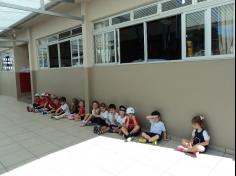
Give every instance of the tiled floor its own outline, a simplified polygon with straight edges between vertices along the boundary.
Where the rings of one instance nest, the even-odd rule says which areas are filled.
[[[129,143],[124,143],[118,135],[109,134],[98,137],[92,133],[91,127],[80,128],[78,123],[64,119],[59,121],[52,120],[38,114],[33,114],[25,112],[25,103],[18,103],[13,99],[8,97],[0,96],[0,175],[7,176],[35,176],[39,175],[54,176],[94,175],[111,176],[127,176],[134,175],[179,176],[189,175],[214,176],[221,176],[227,174],[227,176],[233,176],[235,172],[235,165],[234,156],[215,151],[209,151],[207,154],[201,155],[197,159],[174,150],[178,143],[174,141],[163,142],[156,146],[141,144],[133,142]]]

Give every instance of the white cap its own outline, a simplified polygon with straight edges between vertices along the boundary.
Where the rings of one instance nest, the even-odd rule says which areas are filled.
[[[131,114],[130,113],[134,114],[135,113],[135,109],[132,107],[128,107],[126,111],[127,114]]]
[[[39,97],[41,95],[39,93],[35,93],[35,97]]]

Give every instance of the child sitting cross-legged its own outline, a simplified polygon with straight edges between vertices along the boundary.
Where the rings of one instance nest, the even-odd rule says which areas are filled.
[[[97,117],[99,117],[100,113],[99,102],[97,101],[93,101],[92,104],[92,113],[90,113],[86,114],[83,121],[82,121],[80,126],[83,127],[91,123],[96,124],[97,124]]]
[[[64,118],[68,116],[69,114],[70,116],[70,111],[69,107],[66,102],[66,98],[65,97],[61,97],[60,100],[61,105],[60,108],[57,109],[55,113],[50,117],[57,120],[58,120],[62,118]]]
[[[177,149],[178,150],[181,152],[191,153],[195,155],[197,157],[199,153],[205,153],[207,150],[209,144],[210,138],[205,126],[205,119],[203,116],[199,115],[197,116],[195,116],[192,120],[192,128],[193,126],[192,138],[191,140],[183,139],[182,142],[183,146],[178,146]]]
[[[121,130],[124,135],[125,140],[126,142],[130,142],[133,138],[134,137],[138,135],[139,135],[141,128],[138,121],[137,117],[135,115],[135,109],[131,107],[128,107],[126,111],[127,117],[126,117],[124,126],[121,129]]]
[[[96,118],[96,126],[95,124],[93,132],[97,134],[101,134],[103,132],[100,132],[108,126],[107,124],[108,118],[108,116],[109,114],[107,110],[107,105],[105,103],[101,103],[100,106],[100,115],[97,115]]]
[[[120,126],[117,120],[119,115],[116,111],[116,107],[115,104],[110,104],[108,108],[109,109],[109,113],[107,118],[106,120],[106,124],[105,124],[100,128],[97,130],[97,134],[102,134],[108,132],[117,132],[118,129],[119,131]]]
[[[164,136],[164,140],[168,140],[167,138],[166,129],[164,124],[161,120],[161,114],[157,111],[153,111],[151,115],[146,117],[146,119],[150,121],[151,125],[150,130],[149,132],[143,132],[142,134],[142,138],[139,139],[140,142],[144,143],[149,142],[147,143],[152,143],[157,144],[157,142],[161,140]]]

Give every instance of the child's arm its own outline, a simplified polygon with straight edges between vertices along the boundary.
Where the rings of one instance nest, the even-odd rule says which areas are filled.
[[[146,117],[147,120],[151,120],[155,119],[155,116],[150,116],[152,115]]]
[[[206,141],[198,144],[198,145],[207,146],[209,145],[209,140],[206,140]]]

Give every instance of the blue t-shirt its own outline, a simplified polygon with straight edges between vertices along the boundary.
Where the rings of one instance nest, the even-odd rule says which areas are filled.
[[[166,129],[164,123],[161,121],[157,121],[159,122],[151,120],[150,121],[151,125],[150,132],[153,133],[161,135],[162,133],[166,131]]]

